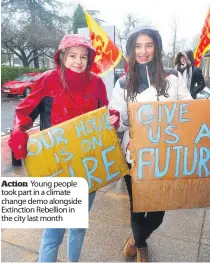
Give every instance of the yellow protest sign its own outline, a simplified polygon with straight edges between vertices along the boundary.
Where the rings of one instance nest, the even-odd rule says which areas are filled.
[[[28,154],[25,160],[25,166],[28,176],[37,177],[51,176],[72,177],[83,177],[88,181],[90,193],[114,181],[129,173],[119,142],[117,135],[113,127],[109,125],[107,119],[109,115],[107,108],[103,107],[103,108],[93,111],[32,135],[29,138],[27,147],[28,149]]]
[[[147,211],[162,211],[174,209],[201,207],[206,207],[210,206],[210,117],[209,113],[210,105],[210,100],[203,100],[199,101],[194,100],[188,101],[138,103],[132,103],[129,105],[130,117],[131,154],[135,164],[131,171],[132,177],[133,202],[134,212]]]

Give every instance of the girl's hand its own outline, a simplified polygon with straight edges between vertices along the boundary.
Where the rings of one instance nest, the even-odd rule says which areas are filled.
[[[9,146],[12,150],[16,159],[18,160],[26,158],[27,154],[27,148],[28,134],[20,129],[17,129],[12,132],[8,141]]]
[[[113,115],[109,117],[108,120],[108,121],[110,125],[114,125],[118,120],[119,118],[115,115]]]
[[[115,110],[110,109],[109,111],[110,115],[108,119],[109,124],[113,126],[114,126],[115,129],[117,129],[119,125],[120,119],[120,112],[119,112]]]

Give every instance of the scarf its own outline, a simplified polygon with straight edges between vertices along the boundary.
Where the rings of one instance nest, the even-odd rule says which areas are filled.
[[[137,64],[137,68],[139,75],[139,81],[138,86],[136,91],[137,93],[141,93],[148,88],[151,82],[153,82],[155,70],[155,68],[153,60],[151,62],[143,64]],[[147,73],[147,68],[148,70],[148,76]],[[148,79],[148,77],[150,82],[149,84]]]

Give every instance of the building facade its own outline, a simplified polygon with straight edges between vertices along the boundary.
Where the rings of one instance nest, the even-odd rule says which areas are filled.
[[[203,72],[206,83],[209,88],[210,86],[210,49],[204,56],[202,60],[204,61],[202,61],[203,67]]]

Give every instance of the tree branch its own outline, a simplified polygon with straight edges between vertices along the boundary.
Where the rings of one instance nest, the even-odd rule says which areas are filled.
[[[16,51],[15,50],[15,49],[10,46],[8,46],[5,42],[5,46],[16,55],[22,60],[22,58],[21,54],[20,54]]]
[[[31,58],[30,57],[34,52],[35,51],[39,49],[35,48],[32,50],[31,50],[27,56],[27,59]]]
[[[29,61],[29,64],[36,58],[46,53],[44,52],[42,52],[38,54],[37,55],[32,57]]]

